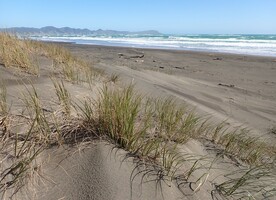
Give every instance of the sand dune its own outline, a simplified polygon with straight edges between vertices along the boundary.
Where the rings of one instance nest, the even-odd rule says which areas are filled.
[[[40,188],[41,191],[39,191],[34,199],[43,199],[47,200],[52,199],[69,199],[71,200],[78,199],[82,200],[91,199],[99,200],[104,199],[108,200],[109,199],[134,199],[132,200],[141,199],[183,199],[183,196],[175,185],[166,185],[163,181],[158,181],[156,176],[143,177],[143,174],[138,173],[139,171],[135,169],[135,165],[131,158],[127,159],[125,157],[126,153],[121,150],[113,149],[108,143],[98,142],[79,152],[77,148],[70,149],[66,154],[63,149],[58,149],[51,153],[50,160],[48,163],[44,173],[49,181],[46,181],[46,186]]]
[[[266,57],[260,57],[180,51],[152,50],[63,44],[79,57],[93,62],[96,67],[104,70],[108,74],[118,74],[120,79],[118,86],[123,86],[130,83],[135,84],[137,91],[145,95],[161,99],[172,96],[181,104],[186,104],[203,118],[211,118],[211,123],[219,123],[225,119],[232,128],[239,127],[245,127],[252,130],[250,134],[256,136],[264,135],[273,145],[276,136],[267,133],[269,128],[276,125],[276,92],[275,88],[276,64],[272,58]],[[66,144],[47,149],[40,154],[36,161],[40,166],[37,174],[17,193],[12,198],[17,199],[35,199],[50,200],[61,199],[84,200],[93,199],[97,200],[122,199],[142,200],[149,199],[167,200],[180,199],[212,199],[214,184],[226,180],[224,174],[240,169],[241,162],[232,157],[220,156],[220,147],[214,145],[212,141],[190,140],[186,143],[177,147],[177,151],[195,156],[208,157],[208,161],[203,159],[198,162],[205,168],[197,171],[190,177],[189,181],[181,179],[181,173],[172,180],[168,180],[159,173],[157,165],[139,165],[143,160],[130,156],[128,152],[118,148],[104,140],[88,140],[84,143]],[[31,86],[36,87],[39,94],[49,107],[44,108],[51,110],[56,108],[51,106],[51,102],[57,101],[53,85],[50,76],[52,63],[42,57],[40,76],[34,76],[0,66],[1,77],[7,85],[9,103],[13,105],[11,112],[18,113],[22,112],[22,100],[18,95]],[[87,88],[80,85],[67,82],[65,84],[74,101],[79,102],[89,96],[96,99],[98,95],[99,89],[107,82],[102,80],[94,83],[93,88]],[[191,166],[186,163],[178,170],[183,173]],[[193,191],[199,185],[201,186],[202,178],[206,177],[204,184],[199,190]],[[213,167],[206,172],[206,166],[216,160]],[[4,194],[3,199],[9,199],[10,193]],[[222,198],[219,194],[216,198]]]

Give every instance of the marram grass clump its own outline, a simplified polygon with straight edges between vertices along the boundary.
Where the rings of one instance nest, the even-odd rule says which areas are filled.
[[[100,97],[96,99],[86,99],[77,105],[71,100],[71,96],[62,80],[52,79],[58,101],[53,105],[55,112],[44,109],[44,105],[34,86],[28,89],[23,98],[26,107],[21,116],[14,116],[13,123],[18,117],[25,122],[25,128],[19,133],[14,133],[12,127],[5,125],[7,118],[0,118],[3,132],[0,136],[0,144],[1,156],[8,154],[13,158],[5,168],[1,165],[0,178],[0,192],[14,188],[19,188],[25,184],[28,178],[36,174],[40,166],[36,159],[43,150],[56,145],[73,144],[94,139],[103,139],[109,141],[119,148],[125,149],[132,156],[141,161],[137,165],[143,165],[145,173],[155,174],[161,179],[167,181],[181,180],[187,182],[194,180],[193,192],[198,191],[207,181],[214,161],[206,157],[202,157],[179,151],[182,145],[192,139],[197,139],[211,134],[216,143],[222,145],[229,154],[239,157],[235,150],[240,142],[239,151],[253,148],[251,139],[244,136],[240,138],[231,135],[235,133],[228,133],[218,126],[212,129],[205,128],[207,121],[202,121],[186,108],[176,104],[172,99],[149,99],[137,93],[132,86],[121,88],[115,88],[113,84],[107,85],[100,91]],[[234,172],[225,176],[226,180],[215,184],[215,188],[213,192],[223,196],[236,197],[244,197],[249,194],[253,198],[263,195],[272,197],[275,189],[272,185],[275,175],[275,166],[271,162],[259,165],[252,161],[248,167]],[[257,184],[256,179],[261,180],[261,184]],[[1,161],[7,161],[5,155]],[[13,118],[11,112],[8,118]]]
[[[0,33],[0,63],[4,65],[6,67],[15,67],[20,69],[26,72],[34,74],[38,74],[38,66],[35,60],[33,53],[27,44],[27,41],[23,39],[19,39],[15,36],[11,35],[7,33]]]
[[[94,68],[93,68],[91,64],[77,58],[71,54],[71,52],[57,44],[45,43],[37,41],[26,39],[18,38],[17,36],[6,33],[0,33],[0,64],[6,67],[14,67],[31,74],[39,75],[39,60],[41,56],[47,57],[48,59],[52,60],[54,70],[58,71],[63,78],[68,81],[75,83],[85,83],[92,84],[95,78],[103,72]]]

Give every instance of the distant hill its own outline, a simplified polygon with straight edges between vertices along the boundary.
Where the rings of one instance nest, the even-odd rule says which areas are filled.
[[[18,34],[24,36],[65,36],[63,35],[71,36],[78,36],[87,35],[85,36],[94,35],[110,35],[131,34],[146,34],[157,35],[162,34],[157,31],[153,30],[144,31],[136,32],[123,31],[109,30],[101,30],[103,29],[95,30],[84,29],[65,27],[59,28],[52,26],[48,26],[40,28],[21,27],[17,27],[2,29],[0,29],[0,31],[4,31],[13,33]]]

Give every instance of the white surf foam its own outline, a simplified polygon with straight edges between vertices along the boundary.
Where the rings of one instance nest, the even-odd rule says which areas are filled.
[[[85,36],[77,37],[42,37],[37,39],[45,41],[73,42],[81,44],[105,45],[116,46],[142,47],[149,48],[155,48],[178,49],[185,49],[207,51],[213,51],[230,53],[245,54],[255,55],[276,56],[276,40],[272,40],[276,37],[273,36],[271,40],[269,39],[249,39],[245,36],[219,36],[224,38],[208,38],[200,37],[200,35],[172,36],[157,36],[153,37],[143,36],[130,36],[124,35],[126,36],[97,36],[89,37]]]

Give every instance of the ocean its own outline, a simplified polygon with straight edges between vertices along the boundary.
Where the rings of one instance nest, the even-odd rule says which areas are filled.
[[[100,36],[66,36],[52,37],[48,36],[38,37],[33,37],[31,38],[46,41],[73,42],[79,44],[101,45],[110,46],[118,46],[129,47],[144,48],[163,49],[186,50],[217,52],[251,55],[271,56],[276,57],[276,35],[116,35],[108,36],[104,35]]]

